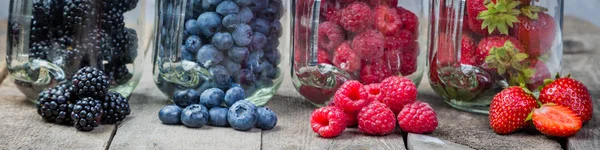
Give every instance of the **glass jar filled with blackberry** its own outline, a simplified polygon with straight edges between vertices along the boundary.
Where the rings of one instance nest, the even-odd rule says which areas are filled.
[[[156,84],[161,91],[171,98],[176,91],[194,90],[198,93],[202,93],[207,89],[218,88],[226,92],[230,87],[241,86],[245,91],[244,95],[245,99],[257,105],[264,105],[275,93],[283,80],[280,64],[282,59],[281,50],[286,48],[287,43],[282,36],[289,34],[287,8],[289,1],[285,0],[158,0],[157,5],[158,25],[156,29],[155,49],[153,59],[154,64],[153,73]]]
[[[326,105],[335,92],[346,80],[357,80],[366,85],[372,84],[377,87],[382,80],[391,76],[401,76],[409,78],[415,83],[419,84],[425,66],[426,42],[428,23],[424,14],[428,1],[416,0],[295,0],[293,48],[292,79],[297,90],[309,101],[318,106]]]
[[[49,87],[64,83],[71,83],[73,77],[77,71],[87,66],[101,71],[110,85],[102,87],[110,87],[110,91],[118,92],[128,97],[139,81],[141,74],[141,63],[150,38],[149,34],[153,26],[152,21],[144,22],[146,17],[142,15],[144,11],[144,1],[133,0],[10,0],[9,31],[7,42],[7,65],[11,76],[15,84],[26,96],[30,100],[36,100],[40,92]],[[84,87],[93,85],[81,85]],[[104,81],[96,81],[100,83]]]

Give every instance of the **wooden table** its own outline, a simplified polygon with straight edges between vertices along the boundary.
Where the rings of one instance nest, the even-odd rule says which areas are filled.
[[[332,139],[322,139],[310,130],[309,121],[310,113],[316,108],[298,95],[292,86],[288,75],[277,95],[267,105],[278,114],[279,122],[273,130],[263,131],[255,129],[245,132],[238,131],[228,128],[206,126],[198,129],[187,128],[183,126],[164,125],[158,120],[157,112],[168,103],[167,99],[155,86],[151,78],[150,66],[146,66],[141,82],[130,98],[130,103],[133,113],[118,125],[102,125],[91,132],[78,132],[72,127],[46,123],[37,115],[35,106],[23,97],[9,78],[0,84],[0,135],[0,149],[197,149],[428,149],[540,149],[550,150],[555,149],[600,149],[600,132],[598,126],[600,122],[599,101],[595,100],[594,118],[576,135],[567,139],[547,138],[533,129],[508,135],[496,135],[489,127],[487,116],[458,111],[445,104],[441,98],[431,91],[427,78],[423,80],[419,89],[419,99],[430,103],[438,114],[439,125],[434,133],[425,135],[403,133],[398,131],[388,136],[366,136],[354,129],[348,129],[339,137]],[[600,75],[597,71],[600,67],[600,59],[596,47],[600,47],[600,30],[580,20],[568,17],[565,21],[565,49],[563,72],[570,72],[576,78],[584,82],[589,88],[593,97],[600,97]]]

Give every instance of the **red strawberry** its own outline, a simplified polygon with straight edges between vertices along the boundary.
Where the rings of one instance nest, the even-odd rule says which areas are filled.
[[[461,43],[461,64],[476,65],[476,60],[475,56],[476,52],[476,48],[475,41],[470,35],[464,33],[462,34]]]
[[[582,121],[580,119],[575,113],[574,111],[567,107],[558,105],[550,104],[546,104],[537,109],[535,109],[532,114],[532,118],[535,128],[545,135],[553,137],[569,137],[573,135],[579,131],[582,125]]]
[[[384,5],[380,5],[374,8],[375,23],[375,26],[379,31],[385,35],[393,35],[397,33],[401,28],[402,30],[402,21],[396,10],[388,7]]]
[[[479,43],[477,47],[477,51],[475,55],[476,61],[475,59],[475,64],[478,65],[482,65],[485,61],[486,57],[490,56],[490,51],[494,48],[498,48],[502,47],[507,43],[505,42],[510,41],[518,51],[519,52],[524,52],[524,48],[523,48],[521,43],[516,39],[512,37],[508,36],[490,36],[482,39]]]
[[[525,121],[528,115],[537,105],[536,100],[533,95],[527,92],[521,87],[514,86],[505,89],[496,95],[492,100],[490,106],[489,117],[490,125],[494,132],[498,134],[508,134],[518,130],[525,127],[530,124]]]
[[[553,17],[544,12],[540,12],[535,15],[521,15],[518,17],[519,21],[515,26],[512,31],[517,39],[520,41],[527,50],[527,53],[532,57],[538,57],[545,54],[552,46],[555,38],[557,26]],[[531,6],[522,9],[535,8],[535,6]],[[531,13],[536,13],[535,11]]]
[[[508,31],[509,27],[512,27],[514,22],[517,22],[517,15],[521,12],[515,7],[519,6],[520,1],[508,0],[468,0],[467,3],[467,19],[470,30],[474,33],[485,36],[492,34],[503,34],[508,35]],[[486,24],[483,23],[487,20],[490,22]]]
[[[527,84],[528,89],[533,90],[538,90],[538,87],[544,85],[544,80],[547,79],[551,78],[551,74],[547,66],[544,62],[537,60],[539,59],[534,59],[530,58],[525,62],[529,62],[526,65],[535,70],[535,74],[527,80]]]
[[[554,103],[558,105],[566,106],[570,108],[580,117],[583,122],[587,122],[592,118],[593,108],[593,103],[589,92],[586,86],[580,82],[569,77],[563,77],[553,81],[549,80],[546,82],[551,82],[542,88],[540,92],[539,99],[542,103]]]

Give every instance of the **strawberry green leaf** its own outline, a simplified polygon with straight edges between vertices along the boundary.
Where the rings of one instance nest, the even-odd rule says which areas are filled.
[[[485,6],[488,10],[483,11],[478,14],[477,19],[483,20],[481,28],[482,29],[488,28],[488,31],[491,35],[496,29],[502,34],[508,35],[509,27],[513,27],[513,23],[519,22],[517,16],[522,12],[518,9],[517,9],[521,2],[517,0],[497,0],[496,3],[489,1],[485,1]]]
[[[519,53],[515,55],[515,57],[516,61],[520,62],[528,58],[528,55],[525,53]]]

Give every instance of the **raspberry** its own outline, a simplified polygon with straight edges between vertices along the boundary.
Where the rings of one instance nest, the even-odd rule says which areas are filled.
[[[384,55],[385,37],[379,31],[375,30],[368,30],[364,32],[359,34],[355,37],[354,38],[352,42],[352,46],[356,52],[363,56],[363,59],[369,60],[370,59],[379,59]]]
[[[345,29],[351,32],[359,33],[370,27],[373,19],[371,10],[369,6],[365,3],[363,2],[353,2],[355,3],[348,4],[341,12],[341,18],[340,23],[344,29]]]
[[[319,41],[318,42],[319,46],[328,50],[332,50],[334,49],[341,43],[345,40],[345,34],[342,28],[338,25],[332,22],[328,21],[328,22],[321,23],[319,26],[318,33],[318,37]]]
[[[357,1],[358,0],[337,0],[338,2],[343,3],[349,3]]]
[[[374,84],[365,85],[364,87],[368,94],[368,100],[372,102],[378,101],[383,103],[384,94],[381,91],[381,84],[379,83],[372,83]]]
[[[419,22],[418,21],[418,17],[412,12],[402,7],[396,7],[396,11],[402,20],[403,26],[403,28],[410,31],[415,35],[417,35],[418,31]]]
[[[417,65],[417,59],[419,48],[418,49],[418,45],[415,41],[415,44],[411,45],[413,46],[412,48],[408,47],[406,47],[408,48],[403,50],[400,61],[400,68],[399,72],[404,76],[410,75],[411,74],[415,72],[417,68],[416,63]],[[396,73],[398,72],[393,72]]]
[[[335,94],[333,98],[336,106],[342,108],[345,112],[350,113],[359,111],[361,109],[367,105],[370,101],[368,101],[368,95],[367,91],[363,88],[363,86],[360,82],[353,80],[352,81],[348,81],[341,86]]]
[[[370,5],[374,7],[381,5],[395,6],[398,5],[398,0],[367,0],[369,4]]]
[[[384,104],[378,102],[374,102],[369,105],[361,110],[358,116],[358,127],[360,131],[366,134],[371,135],[386,135],[392,133],[394,129],[396,124],[395,117],[394,113]]]
[[[358,125],[358,119],[357,121],[358,113],[359,112],[354,112],[350,113],[346,112],[346,119],[347,127],[354,127]]]
[[[377,6],[374,10],[375,20],[375,26],[379,31],[385,35],[393,35],[397,33],[402,27],[402,21],[399,16],[395,9],[392,9],[384,5],[379,5],[381,6]]]
[[[361,66],[360,56],[355,53],[350,46],[349,42],[343,42],[343,43],[339,45],[335,52],[333,60],[333,64],[341,69],[345,71],[352,72],[359,70]]]
[[[434,131],[438,124],[438,123],[435,111],[431,108],[429,104],[420,101],[416,101],[406,105],[404,109],[399,113],[397,120],[400,127],[404,132],[417,133],[421,134],[422,133],[430,133]]]
[[[408,78],[395,76],[391,76],[383,80],[381,84],[381,91],[385,94],[384,99],[385,104],[395,113],[400,112],[405,105],[416,100],[417,94],[417,89],[415,84]]]
[[[341,134],[346,128],[346,116],[342,109],[335,107],[330,106],[317,109],[312,113],[310,120],[311,126],[313,131],[318,134],[322,137],[326,138],[330,138],[335,137]]]
[[[385,50],[390,51],[388,50],[393,50],[400,49],[404,47],[410,47],[412,43],[413,45],[414,43],[414,41],[417,36],[414,36],[410,31],[403,29],[396,33],[396,34],[388,36],[385,37]]]
[[[319,48],[318,52],[318,56],[317,57],[318,63],[323,64],[332,64],[331,60],[330,59],[329,53],[327,51],[320,48]]]
[[[392,76],[392,74],[390,70],[383,60],[375,60],[377,61],[366,62],[368,63],[362,62],[363,66],[361,68],[360,72],[360,76],[361,82],[365,84],[378,83],[380,82],[387,77]]]

